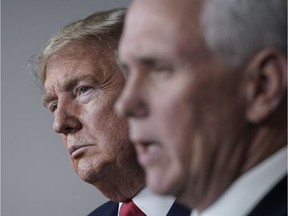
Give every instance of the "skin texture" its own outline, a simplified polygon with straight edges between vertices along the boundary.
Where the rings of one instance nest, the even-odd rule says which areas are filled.
[[[119,48],[119,54],[122,67],[128,73],[128,79],[121,95],[116,104],[116,109],[120,115],[128,118],[131,139],[135,145],[138,155],[138,160],[145,170],[147,185],[154,191],[161,194],[173,194],[183,203],[200,211],[206,208],[220,196],[235,179],[286,144],[286,126],[280,115],[285,116],[285,105],[281,104],[281,110],[277,109],[282,100],[287,85],[286,80],[286,59],[282,54],[269,50],[261,52],[246,66],[240,69],[233,69],[223,64],[209,49],[204,41],[199,22],[199,14],[203,5],[203,1],[184,1],[169,0],[165,1],[139,0],[133,3],[129,10]],[[275,77],[279,78],[278,92],[267,90],[267,86],[271,86]],[[275,102],[268,101],[266,97],[275,97]],[[280,120],[277,124],[271,122],[272,118]]]
[[[47,64],[46,73],[44,102],[46,107],[53,112],[54,117],[53,130],[61,135],[65,147],[70,157],[71,162],[74,169],[81,179],[95,186],[108,198],[117,201],[125,201],[134,195],[143,186],[144,182],[143,172],[141,168],[137,163],[135,150],[128,138],[128,126],[126,120],[117,116],[113,109],[114,103],[125,83],[125,78],[116,65],[113,51],[99,47],[97,49],[90,45],[76,44],[72,44],[52,55]],[[82,147],[76,150],[76,147]]]

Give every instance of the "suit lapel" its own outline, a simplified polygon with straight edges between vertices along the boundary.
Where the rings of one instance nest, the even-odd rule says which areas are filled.
[[[175,201],[167,214],[167,216],[189,216],[191,214],[191,210],[180,204],[176,202]]]
[[[118,214],[118,206],[119,204],[115,202],[111,201],[109,201],[107,202],[98,208],[93,211],[93,212],[88,215],[89,216],[117,216]]]
[[[248,216],[286,216],[287,214],[287,174],[262,200],[261,200]]]
[[[113,201],[113,206],[112,204],[109,210],[108,209],[106,215],[104,216],[118,216],[118,208],[119,204],[114,202]]]

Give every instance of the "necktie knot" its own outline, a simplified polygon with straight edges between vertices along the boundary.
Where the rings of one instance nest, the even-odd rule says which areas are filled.
[[[120,209],[120,216],[146,216],[135,204],[131,199],[130,201],[123,203]]]

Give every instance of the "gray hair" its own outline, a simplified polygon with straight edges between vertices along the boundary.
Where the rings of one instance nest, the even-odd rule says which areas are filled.
[[[46,46],[42,52],[33,59],[33,66],[32,71],[38,85],[43,91],[43,84],[46,78],[45,76],[45,72],[47,64],[51,56],[69,45],[76,43],[87,44],[90,46],[98,47],[100,46],[110,48],[114,51],[117,58],[117,49],[123,27],[124,19],[126,13],[126,9],[121,8],[104,11],[99,11],[94,13],[86,18],[75,21],[67,25],[60,31],[53,36],[48,42]],[[115,63],[116,65],[116,58]]]
[[[259,51],[265,48],[274,48],[280,50],[287,56],[287,0],[206,0],[201,17],[201,24],[205,40],[208,46],[224,63],[233,67],[239,68],[245,65],[249,59]]]

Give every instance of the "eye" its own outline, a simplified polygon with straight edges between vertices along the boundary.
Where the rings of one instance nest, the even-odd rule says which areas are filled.
[[[88,94],[90,91],[91,89],[92,91],[92,87],[86,86],[82,86],[78,88],[77,91],[77,96],[82,95]]]
[[[156,64],[152,67],[151,68],[151,76],[160,77],[164,78],[165,77],[169,76],[172,72],[172,68],[168,66],[160,64]]]
[[[49,107],[49,109],[52,113],[55,112],[55,111],[57,108],[58,103],[56,102],[52,103]]]
[[[163,65],[155,65],[152,69],[154,72],[163,73],[168,71],[168,67],[167,67]]]

